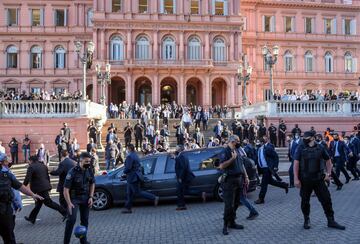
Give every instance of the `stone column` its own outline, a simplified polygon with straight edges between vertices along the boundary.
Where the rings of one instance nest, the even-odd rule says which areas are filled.
[[[208,60],[210,59],[210,45],[209,41],[210,43],[209,37],[210,39],[209,34],[207,31],[205,34],[205,59]]]
[[[183,62],[184,60],[184,35],[183,31],[180,32],[179,49],[179,58],[180,62]]]
[[[203,91],[203,100],[204,98],[203,104],[206,108],[207,107],[211,106],[211,92],[210,75],[211,74],[207,73],[205,75],[205,89]]]
[[[159,57],[158,52],[159,54],[158,47],[158,31],[156,30],[154,30],[153,35],[153,55],[152,59],[156,62],[158,61]]]
[[[92,77],[93,92],[92,96],[93,94],[93,102],[98,102],[98,97],[97,88],[98,90],[97,83],[97,78],[95,73]]]
[[[186,103],[186,99],[185,96],[186,96],[185,92],[184,75],[182,74],[181,73],[180,78],[178,85],[178,96],[177,100],[178,104],[184,105]]]
[[[232,61],[234,61],[234,53],[235,49],[234,40],[234,33],[231,33],[230,36],[230,53],[229,51],[230,55],[229,60]]]
[[[159,96],[160,87],[158,73],[156,72],[153,77],[152,88],[152,103],[155,105],[159,105],[160,103],[160,94]]]
[[[132,60],[132,35],[131,30],[128,30],[127,35],[127,57],[124,59],[130,60],[128,61]]]
[[[100,37],[100,58],[101,60],[105,60],[107,56],[106,54],[105,41],[105,30],[101,30]]]

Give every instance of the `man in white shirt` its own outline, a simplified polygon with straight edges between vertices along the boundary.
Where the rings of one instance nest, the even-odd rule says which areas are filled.
[[[2,146],[2,141],[0,141],[0,153],[5,154],[5,147]]]

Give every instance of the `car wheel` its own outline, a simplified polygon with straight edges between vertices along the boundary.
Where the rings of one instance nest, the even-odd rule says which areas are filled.
[[[111,203],[111,199],[110,194],[106,191],[102,189],[96,189],[94,193],[93,208],[95,211],[104,210],[110,207]]]
[[[221,185],[219,184],[217,184],[214,191],[214,198],[218,201],[222,202],[223,200],[223,189]]]

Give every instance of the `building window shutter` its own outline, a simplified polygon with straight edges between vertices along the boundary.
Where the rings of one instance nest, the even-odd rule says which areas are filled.
[[[336,18],[334,18],[333,20],[332,18],[331,25],[331,34],[336,34],[336,30],[337,24]]]
[[[67,24],[68,20],[67,17],[68,19],[68,13],[67,15],[68,11],[67,9],[64,9],[64,26],[65,26],[69,25]]]
[[[311,18],[311,33],[315,33],[316,32],[315,29],[315,19],[313,18]]]
[[[160,0],[160,13],[164,13],[164,0]]]
[[[343,17],[342,22],[342,34],[345,35],[346,34],[345,31],[345,20]]]
[[[224,15],[227,16],[229,12],[228,5],[228,0],[224,0]]]
[[[40,25],[43,26],[44,26],[44,11],[43,7],[40,11]]]
[[[215,0],[212,0],[212,5],[211,9],[212,15],[215,15]]]
[[[350,22],[350,34],[352,35],[356,35],[356,19],[352,19]]]
[[[357,58],[353,58],[352,61],[352,72],[355,73],[357,72]]]
[[[270,30],[271,32],[275,32],[275,16],[271,16],[271,21]]]
[[[247,17],[243,17],[243,30],[246,31],[247,29]]]
[[[175,0],[173,0],[173,14],[176,14],[176,7],[177,1]]]
[[[265,16],[262,16],[262,29],[264,33],[265,31]]]

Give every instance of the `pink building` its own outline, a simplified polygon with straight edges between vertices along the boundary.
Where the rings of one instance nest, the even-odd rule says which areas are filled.
[[[334,92],[342,90],[359,91],[357,58],[360,54],[359,38],[360,0],[241,0],[130,0],[56,1],[3,0],[0,4],[0,89],[34,92],[44,89],[59,92],[65,89],[73,91],[82,89],[82,69],[74,47],[74,40],[91,41],[95,43],[94,63],[104,65],[109,62],[112,66],[112,82],[106,90],[108,101],[118,103],[122,101],[159,104],[163,102],[176,101],[181,104],[192,103],[208,106],[217,104],[233,106],[241,105],[242,89],[237,83],[236,73],[238,65],[244,60],[254,67],[247,98],[253,103],[265,100],[269,85],[269,74],[260,49],[266,44],[271,46],[276,44],[280,46],[280,54],[274,72],[274,88],[282,93],[285,89],[292,91],[319,90],[326,92]],[[94,69],[88,73],[87,95],[96,102],[100,100],[100,90]]]

